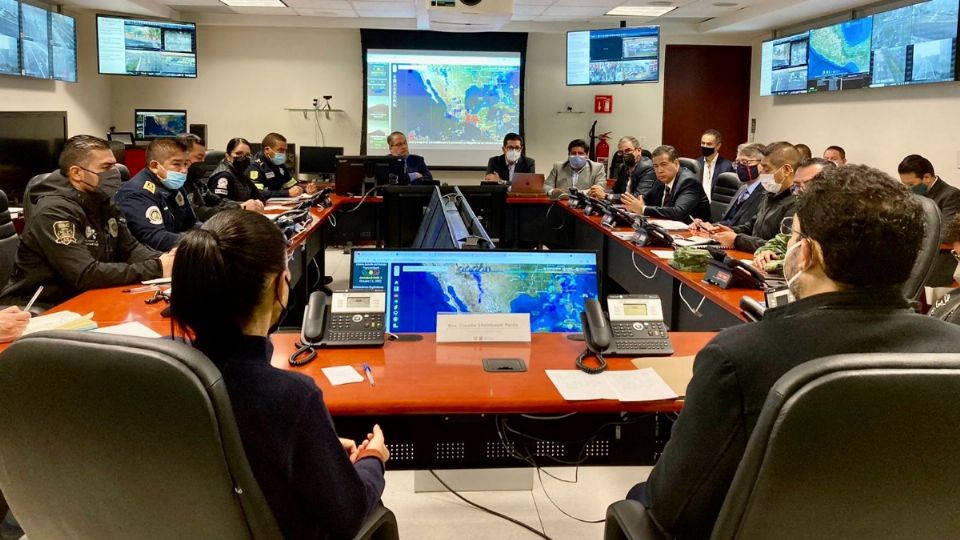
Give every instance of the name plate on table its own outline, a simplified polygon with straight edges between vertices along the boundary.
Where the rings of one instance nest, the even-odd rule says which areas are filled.
[[[438,313],[436,341],[442,343],[471,342],[531,342],[530,318],[528,314],[462,314]]]

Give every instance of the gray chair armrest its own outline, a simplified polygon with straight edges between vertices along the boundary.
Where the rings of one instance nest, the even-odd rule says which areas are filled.
[[[360,531],[354,538],[354,540],[399,540],[398,526],[395,515],[387,508],[380,504],[372,510],[366,519]]]
[[[610,504],[607,510],[604,534],[604,540],[670,540],[670,536],[663,533],[653,520],[643,505],[637,501],[627,499]]]

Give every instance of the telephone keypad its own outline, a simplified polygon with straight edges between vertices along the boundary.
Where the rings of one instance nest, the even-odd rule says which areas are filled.
[[[364,314],[336,314],[331,314],[329,334],[325,337],[325,341],[344,342],[377,342],[382,343],[384,334],[384,315],[380,313]]]
[[[611,321],[611,328],[613,340],[612,347],[618,354],[629,355],[658,354],[673,354],[673,348],[667,336],[667,328],[663,322],[649,322]]]

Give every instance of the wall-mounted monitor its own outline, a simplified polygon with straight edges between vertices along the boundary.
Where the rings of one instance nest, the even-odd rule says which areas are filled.
[[[645,26],[639,27],[567,32],[567,74],[566,81],[567,85],[594,85],[651,82],[658,82],[659,76],[660,26]]]
[[[762,44],[761,61],[761,96],[803,93],[807,92],[808,71],[807,67],[809,38],[809,32],[802,33],[767,41]]]
[[[23,3],[21,7],[22,63],[22,74],[28,77],[41,78],[47,79],[51,78],[50,59],[49,11],[32,5]]]
[[[20,24],[19,3],[14,0],[0,0],[0,74],[11,75],[21,75],[20,51]]]
[[[196,28],[195,23],[183,23],[143,20],[97,15],[98,66],[100,74],[193,78],[197,77]]]
[[[869,87],[871,80],[871,52],[873,17],[869,16],[844,22],[810,31],[808,55],[808,91],[835,91]]]
[[[925,2],[874,15],[872,38],[872,78],[871,87],[880,87],[950,81],[956,80],[956,64],[958,25],[958,0],[932,0]]]
[[[50,13],[51,49],[51,71],[53,79],[70,82],[77,82],[77,62],[76,27],[75,18],[57,13]]]
[[[187,115],[187,110],[139,109],[135,109],[135,139],[140,140],[149,140],[166,137],[174,137],[188,132]]]

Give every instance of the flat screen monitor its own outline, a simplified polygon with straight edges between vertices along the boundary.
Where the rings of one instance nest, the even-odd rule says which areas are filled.
[[[139,140],[150,140],[165,137],[174,137],[188,132],[187,115],[187,110],[135,109],[135,137]]]
[[[58,13],[50,13],[51,49],[51,70],[53,79],[68,82],[77,82],[77,47],[75,18]]]
[[[351,287],[362,289],[383,289],[387,291],[387,331],[403,333],[436,332],[436,313],[530,313],[531,330],[535,332],[581,332],[580,316],[587,298],[598,298],[598,256],[596,252],[556,251],[518,251],[484,250],[463,251],[354,249],[352,253],[351,268]]]
[[[304,146],[300,150],[299,168],[301,173],[307,174],[330,175],[336,173],[336,156],[344,154],[344,147],[326,147]]]
[[[21,3],[22,56],[23,75],[30,77],[47,79],[51,78],[50,59],[49,11],[26,3]]]
[[[873,17],[869,16],[811,30],[809,39],[807,85],[808,91],[835,91],[868,87],[871,82],[871,50]]]
[[[509,185],[465,185],[455,187],[468,203],[479,223],[494,242],[500,244],[505,233],[507,193],[509,189]],[[470,223],[466,224],[470,227]]]
[[[802,33],[763,42],[761,52],[761,87],[760,94],[764,96],[806,93],[808,81],[807,64],[808,60],[809,32]]]
[[[956,80],[956,66],[958,23],[958,0],[931,0],[874,15],[872,35],[872,74],[871,87],[895,86],[950,81]]]
[[[196,78],[197,72],[196,24],[186,23],[144,20],[98,15],[97,23],[98,66],[100,74],[150,76],[184,78]]]
[[[472,248],[476,246],[466,244],[471,235],[460,209],[462,197],[456,193],[441,194],[440,187],[434,187],[433,193],[414,240],[413,247],[423,249],[461,249],[465,247]]]
[[[386,247],[397,248],[407,248],[412,247],[436,186],[384,186],[382,191],[385,219],[382,220],[383,227],[382,236]]]
[[[660,26],[643,26],[637,27],[582,31],[572,31],[567,33],[567,44],[566,79],[567,85],[593,85],[654,82],[659,81]]]
[[[455,204],[461,220],[466,229],[468,236],[458,245],[462,249],[494,249],[496,246],[486,230],[482,221],[473,210],[470,203],[458,187],[454,187],[454,194],[456,197]]]
[[[57,170],[59,156],[67,137],[67,112],[0,112],[0,181],[0,187],[13,205],[22,204],[24,189],[27,183],[33,176]]]
[[[336,194],[345,195],[349,193],[356,195],[367,191],[375,186],[394,185],[407,185],[409,181],[404,173],[405,164],[403,158],[391,155],[381,156],[336,156],[335,182]]]
[[[19,2],[15,0],[0,0],[0,74],[21,76],[20,35],[21,31]]]

